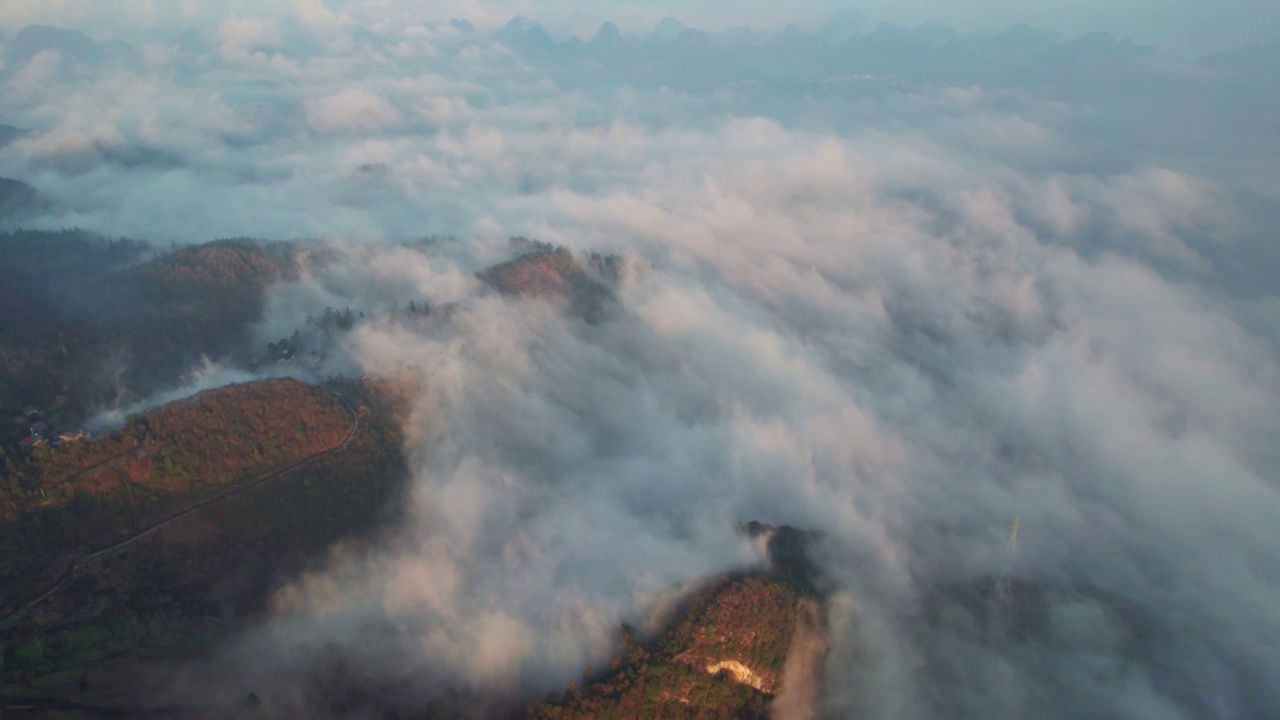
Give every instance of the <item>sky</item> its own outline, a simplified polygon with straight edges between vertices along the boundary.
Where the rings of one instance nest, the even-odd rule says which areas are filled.
[[[410,679],[426,700],[452,686],[497,699],[541,697],[608,659],[618,622],[641,624],[682,588],[758,559],[734,528],[749,519],[823,531],[819,561],[831,584],[825,690],[799,717],[1037,717],[1047,706],[1081,718],[1253,718],[1278,714],[1280,557],[1280,308],[1274,228],[1280,213],[1275,74],[1265,63],[1199,64],[1102,45],[1079,53],[1046,40],[1030,61],[1013,49],[989,65],[939,61],[914,44],[877,69],[736,46],[711,57],[659,49],[637,59],[527,53],[422,15],[420,3],[130,4],[115,17],[198,25],[207,45],[145,42],[123,59],[79,67],[69,49],[48,48],[0,67],[0,121],[30,131],[0,148],[0,175],[31,183],[54,204],[26,222],[185,244],[232,236],[312,239],[341,259],[271,290],[257,339],[279,340],[324,306],[368,308],[369,319],[336,342],[323,370],[416,378],[406,446],[413,476],[378,544],[337,548],[310,572],[280,579],[270,615],[171,690],[242,704],[247,681],[262,686],[263,713],[313,717],[316,646],[354,659],[382,680]],[[620,256],[625,267],[610,318],[590,325],[551,301],[497,297],[474,274],[513,255],[512,234]],[[1030,636],[1003,625],[979,590],[1009,567],[1040,618]],[[107,6],[67,2],[0,9],[8,29],[55,10],[91,30]],[[393,321],[386,309],[412,295],[455,312],[419,327]],[[213,359],[154,403],[245,375]],[[515,6],[456,5],[430,11],[502,23]],[[1023,523],[1016,557],[1003,554],[1012,518]],[[1116,5],[1096,5],[1096,22],[1127,22]],[[452,237],[422,250],[397,244],[427,234]],[[709,21],[738,22],[739,13],[705,5]],[[1004,24],[1002,5],[981,6]]]
[[[692,26],[714,31],[737,25],[777,29],[791,23],[808,25],[852,9],[871,21],[915,25],[927,22],[944,23],[962,30],[999,29],[1023,23],[1071,34],[1102,30],[1191,56],[1267,41],[1280,35],[1280,7],[1264,0],[1225,0],[1216,4],[1189,0],[1125,0],[1121,2],[1050,0],[1030,4],[1008,0],[908,0],[904,2],[869,1],[853,4],[823,0],[804,0],[783,5],[757,0],[701,0],[691,3],[645,2],[599,2],[584,0],[446,0],[428,3],[405,0],[161,0],[52,0],[45,2],[17,0],[0,7],[0,29],[12,33],[33,22],[104,32],[123,40],[182,29],[234,14],[277,17],[328,10],[370,21],[378,17],[411,17],[418,20],[463,17],[492,28],[519,14],[538,19],[560,34],[590,35],[605,20],[615,21],[625,30],[646,33],[661,17],[674,16]]]

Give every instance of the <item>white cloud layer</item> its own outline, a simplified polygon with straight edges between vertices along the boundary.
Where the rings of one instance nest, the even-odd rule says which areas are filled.
[[[306,121],[313,129],[322,132],[373,130],[395,123],[400,119],[400,113],[385,99],[368,91],[356,88],[345,90],[334,95],[307,101]]]
[[[169,47],[139,66],[64,73],[45,55],[1,77],[14,122],[35,131],[0,149],[0,174],[23,177],[62,204],[62,214],[37,221],[188,243],[219,236],[322,237],[343,260],[272,295],[262,334],[278,336],[322,306],[376,307],[413,297],[459,305],[451,320],[417,330],[369,321],[347,338],[344,361],[365,372],[415,374],[423,383],[409,431],[413,482],[385,545],[336,555],[325,569],[294,579],[277,597],[273,621],[195,683],[205,696],[243,699],[242,674],[272,678],[267,707],[305,706],[316,647],[331,641],[379,680],[411,679],[424,697],[452,684],[505,700],[540,696],[607,657],[616,623],[641,619],[672,589],[752,560],[733,524],[752,519],[824,530],[823,566],[837,584],[822,712],[833,717],[1034,717],[1053,707],[1078,717],[1265,717],[1280,707],[1276,686],[1280,536],[1276,473],[1280,466],[1280,356],[1273,277],[1280,264],[1266,243],[1277,198],[1264,182],[1275,137],[1239,130],[1239,97],[1210,110],[1182,153],[1160,140],[1179,119],[1152,109],[1176,96],[1191,107],[1203,80],[1175,77],[1158,99],[999,85],[789,83],[692,87],[631,81],[620,87],[592,63],[549,68],[451,24],[398,22],[399,3],[379,25],[352,9],[295,1],[278,5],[303,25],[244,14],[222,21],[208,50]],[[628,268],[612,319],[590,327],[546,304],[493,297],[471,273],[504,257],[511,233],[625,256]],[[1003,568],[1004,534],[1016,514],[1024,528],[1012,570],[1040,593],[1042,616],[1030,638],[1003,632],[974,593]],[[381,241],[433,234],[458,236],[422,253]]]

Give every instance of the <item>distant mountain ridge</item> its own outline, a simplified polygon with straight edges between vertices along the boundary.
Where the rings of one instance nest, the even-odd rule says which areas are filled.
[[[14,66],[25,65],[42,52],[51,51],[57,52],[63,63],[94,64],[103,62],[109,53],[100,44],[81,32],[45,25],[31,25],[22,29],[7,46],[7,61]]]
[[[36,188],[24,182],[10,178],[0,177],[0,228],[9,229],[16,227],[24,221],[39,213],[49,209],[50,203]]]
[[[0,124],[0,149],[26,134],[26,131],[16,126]]]
[[[794,24],[773,33],[740,26],[712,33],[694,28],[671,16],[663,17],[645,36],[623,31],[612,21],[604,21],[589,38],[574,36],[559,42],[541,23],[519,14],[488,36],[525,59],[543,66],[588,61],[628,74],[632,79],[691,84],[726,84],[750,78],[820,80],[829,76],[881,76],[921,82],[978,82],[1083,70],[1114,72],[1136,71],[1168,58],[1154,47],[1099,31],[1065,39],[1057,33],[1020,24],[999,31],[983,30],[965,32],[934,22],[911,27],[884,22],[871,27],[865,18],[851,9],[805,29]],[[142,55],[135,47],[117,40],[97,41],[82,32],[46,25],[27,25],[5,45],[6,65],[11,69],[25,65],[43,52],[56,52],[62,69],[117,63],[137,65]],[[1202,57],[1194,63],[1219,71],[1253,76],[1280,74],[1280,39]],[[194,56],[214,51],[214,43],[201,31],[190,30],[175,37],[171,45]],[[454,19],[449,26],[464,35],[477,32],[468,20]],[[4,129],[0,127],[0,146],[5,142]]]
[[[668,41],[673,40],[690,28],[674,17],[669,16],[661,19],[648,36],[649,42],[658,41]]]
[[[1234,73],[1241,75],[1268,75],[1274,77],[1280,76],[1280,36],[1265,43],[1254,43],[1239,49],[1213,54],[1200,59],[1198,63],[1216,70]]]
[[[909,27],[884,22],[868,30],[866,20],[853,11],[838,15],[817,28],[805,29],[793,25],[772,34],[759,34],[747,28],[733,28],[716,34],[690,28],[672,16],[662,19],[642,42],[632,41],[637,36],[622,33],[614,22],[604,22],[588,41],[576,36],[557,43],[541,24],[519,15],[493,34],[491,38],[531,61],[546,65],[591,61],[638,78],[649,78],[659,82],[730,83],[743,79],[744,68],[750,68],[750,77],[769,78],[820,79],[833,76],[882,76],[922,82],[978,82],[1018,77],[1030,80],[1045,73],[1088,71],[1119,72],[1141,70],[1164,57],[1156,48],[1099,31],[1064,40],[1056,33],[1021,24],[996,32],[986,30],[964,32],[934,22]]]

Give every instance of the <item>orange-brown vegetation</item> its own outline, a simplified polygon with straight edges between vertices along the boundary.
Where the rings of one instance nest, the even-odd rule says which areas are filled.
[[[568,248],[557,248],[545,243],[535,243],[514,237],[513,242],[517,247],[532,248],[521,256],[478,273],[479,278],[504,294],[534,297],[566,299],[574,312],[593,322],[599,320],[613,295],[608,285],[603,282],[616,280],[615,259],[594,255],[585,267]]]
[[[781,670],[798,617],[799,599],[796,593],[784,584],[762,577],[729,579],[721,588],[701,601],[664,641],[667,651],[676,653],[672,659],[698,671],[719,663],[738,663],[750,669],[759,680],[759,689],[768,694],[775,694],[778,688]]]
[[[182,248],[158,258],[138,269],[139,276],[167,285],[189,289],[192,285],[213,286],[224,288],[249,286],[260,287],[296,274],[296,266],[289,246],[283,246],[278,250],[248,239],[218,241]]]
[[[561,248],[553,250],[537,251],[495,266],[481,273],[481,278],[502,292],[530,296],[568,296],[582,271],[578,266],[569,250]]]
[[[654,649],[636,643],[628,627],[621,632],[622,652],[605,677],[531,707],[527,715],[536,718],[750,718],[765,717],[779,685],[788,650],[804,607],[803,597],[785,583],[760,575],[724,578],[699,595],[684,615],[667,631]],[[734,675],[728,666],[741,667],[753,674],[760,688]],[[714,674],[708,668],[721,669]]]
[[[406,474],[398,420],[408,412],[406,392],[398,384],[379,380],[354,381],[336,379],[325,390],[291,381],[271,381],[224,389],[146,414],[144,422],[166,428],[169,437],[183,438],[205,421],[197,410],[236,414],[251,399],[264,408],[256,414],[256,427],[288,444],[290,425],[305,417],[318,434],[336,442],[339,449],[328,453],[320,440],[301,444],[303,451],[263,455],[267,466],[247,469],[240,484],[223,485],[210,501],[126,545],[79,561],[73,576],[35,606],[0,621],[0,682],[33,693],[106,705],[135,703],[140,664],[167,661],[203,653],[262,611],[273,584],[304,566],[332,543],[372,528],[399,489]],[[165,478],[157,496],[193,497]],[[352,425],[343,401],[360,416],[359,428],[344,445],[343,438]],[[32,581],[31,591],[39,590],[32,577],[5,569],[5,583]],[[117,540],[112,530],[84,544],[91,549]],[[257,484],[252,480],[282,465],[289,469]],[[138,508],[121,506],[121,518],[131,518]],[[244,437],[222,434],[222,442],[244,441]],[[200,466],[199,472],[220,473],[221,467]],[[200,487],[209,476],[202,475],[188,487]],[[215,461],[224,454],[210,449]]]
[[[818,536],[786,526],[776,527],[751,522],[741,528],[748,536],[767,536],[770,570],[722,577],[697,594],[657,641],[647,646],[637,643],[630,628],[624,625],[619,637],[622,651],[602,677],[585,677],[585,685],[531,706],[526,713],[531,718],[764,718],[782,687],[788,656],[800,638],[821,632],[823,611],[816,601],[818,574],[808,555],[808,545]]]
[[[206,392],[129,419],[125,426],[97,440],[35,449],[15,462],[9,457],[10,470],[0,508],[0,541],[7,547],[0,559],[0,570],[6,577],[23,579],[0,590],[0,607],[10,606],[41,587],[37,579],[66,564],[66,559],[105,546],[207,498],[342,444],[355,421],[339,399],[320,388],[291,380],[277,379],[226,387]]]

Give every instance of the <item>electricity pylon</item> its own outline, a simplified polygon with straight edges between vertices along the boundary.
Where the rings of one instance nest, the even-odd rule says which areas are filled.
[[[1015,516],[1012,523],[1006,546],[1006,550],[1002,569],[996,581],[994,589],[997,601],[1001,603],[1007,602],[1011,596],[1013,583],[1012,578],[1012,567],[1021,521],[1020,516]]]

